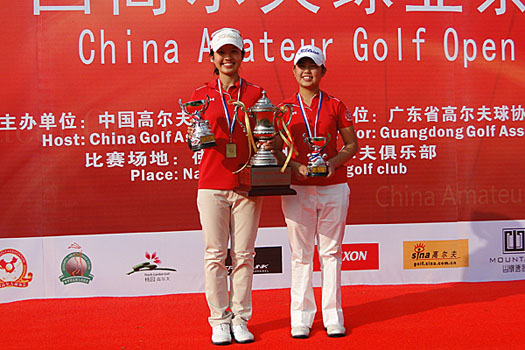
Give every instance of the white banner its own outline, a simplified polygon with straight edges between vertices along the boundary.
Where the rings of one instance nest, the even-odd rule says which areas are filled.
[[[201,231],[181,231],[175,232],[140,233],[0,239],[0,302],[6,302],[25,299],[103,296],[137,296],[203,292],[203,244]],[[356,225],[347,226],[343,246],[342,285],[361,284],[399,284],[519,280],[525,278],[524,221],[492,221],[418,224]],[[290,288],[290,252],[286,227],[259,229],[256,247],[254,289]],[[314,267],[314,286],[320,286],[321,276],[317,262]]]

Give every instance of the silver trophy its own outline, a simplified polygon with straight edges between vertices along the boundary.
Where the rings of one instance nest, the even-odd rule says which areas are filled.
[[[328,138],[324,137],[308,137],[306,133],[303,134],[303,139],[310,149],[312,153],[308,153],[308,158],[309,160],[307,165],[308,177],[316,177],[321,176],[326,177],[329,171],[328,166],[325,160],[328,154],[321,154],[326,147],[330,139],[330,135]]]
[[[191,116],[193,122],[194,128],[193,132],[188,140],[189,147],[193,152],[206,148],[216,146],[214,134],[211,132],[209,122],[201,117],[207,109],[210,99],[207,95],[205,100],[195,100],[184,103],[179,98],[179,104],[183,112]]]
[[[281,119],[287,108],[276,108],[267,97],[265,91],[262,91],[263,96],[248,110],[248,114],[257,121],[252,133],[255,140],[260,141],[260,145],[255,155],[252,157],[250,162],[252,166],[261,167],[277,166],[278,162],[273,153],[269,150],[265,149],[264,142],[272,139],[276,135],[277,131],[274,127],[275,119]]]
[[[265,149],[265,143],[273,138],[277,133],[281,134],[279,123],[285,125],[284,116],[288,111],[291,119],[292,111],[290,105],[285,105],[281,107],[274,106],[267,97],[264,90],[262,96],[252,107],[248,108],[240,101],[232,102],[236,107],[236,112],[239,107],[245,114],[245,119],[244,124],[239,120],[240,123],[247,135],[250,153],[254,151],[255,155],[248,160],[238,171],[234,172],[239,174],[239,186],[235,187],[234,191],[245,196],[258,196],[291,195],[296,194],[296,191],[290,188],[291,178],[291,171],[286,162],[283,166],[279,166],[278,162],[273,153],[269,150]],[[255,120],[255,127],[251,130],[250,118]],[[255,141],[260,143],[259,147],[256,146]]]

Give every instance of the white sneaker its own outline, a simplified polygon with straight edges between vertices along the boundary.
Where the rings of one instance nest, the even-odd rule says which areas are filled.
[[[226,345],[231,344],[232,340],[231,337],[230,324],[226,323],[225,323],[212,327],[212,343],[215,345]]]
[[[310,332],[310,328],[305,326],[296,326],[291,328],[291,335],[293,338],[300,339],[304,339],[309,338]]]
[[[254,341],[254,337],[252,333],[250,332],[245,324],[240,324],[238,325],[233,325],[232,327],[233,337],[237,343],[250,343]]]
[[[330,337],[344,337],[346,334],[346,330],[344,326],[340,325],[330,325],[326,327],[327,335]]]

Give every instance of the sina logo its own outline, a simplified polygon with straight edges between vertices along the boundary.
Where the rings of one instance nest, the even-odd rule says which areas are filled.
[[[0,288],[10,287],[25,288],[32,281],[33,275],[28,269],[27,263],[25,257],[18,251],[14,249],[6,249],[0,251]]]
[[[418,260],[421,259],[429,259],[430,257],[430,252],[425,252],[425,246],[423,243],[419,243],[414,246],[414,253],[412,253],[412,259]]]
[[[92,268],[92,264],[90,260],[82,251],[81,246],[76,243],[74,243],[67,248],[77,250],[68,254],[62,261],[61,266],[62,276],[59,277],[59,280],[66,285],[73,283],[81,283],[88,284],[94,277],[91,273]]]
[[[127,275],[130,275],[137,272],[146,271],[160,270],[169,271],[176,271],[176,269],[159,267],[158,265],[160,265],[161,261],[159,257],[157,256],[156,252],[151,253],[145,252],[145,256],[148,261],[143,262],[132,267],[132,271],[128,272]]]

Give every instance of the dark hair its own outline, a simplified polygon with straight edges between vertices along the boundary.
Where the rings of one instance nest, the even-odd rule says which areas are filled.
[[[241,51],[241,55],[242,59],[244,59],[245,53],[244,47]],[[219,75],[219,71],[215,66],[214,68],[214,73],[215,75]],[[210,48],[210,51],[209,56],[212,57],[213,57],[214,53],[214,50]]]

